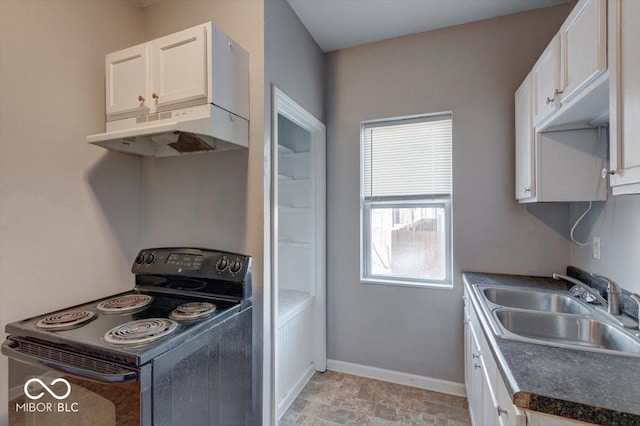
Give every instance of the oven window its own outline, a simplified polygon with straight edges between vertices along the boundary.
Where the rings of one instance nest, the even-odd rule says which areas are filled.
[[[60,425],[68,426],[83,425],[102,426],[139,425],[140,402],[138,382],[122,384],[111,384],[92,381],[73,375],[46,369],[10,359],[9,364],[9,426],[26,425]]]

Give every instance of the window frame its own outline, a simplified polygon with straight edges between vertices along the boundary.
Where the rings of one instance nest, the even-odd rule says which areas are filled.
[[[365,197],[364,178],[365,129],[372,124],[384,126],[422,121],[434,121],[443,116],[448,116],[453,121],[453,115],[450,111],[437,113],[404,117],[365,121],[360,122],[360,261],[360,283],[368,284],[402,286],[426,288],[434,288],[453,289],[453,253],[452,249],[453,221],[452,205],[453,201],[453,181],[450,193],[412,196],[387,196]],[[370,246],[371,236],[369,231],[371,219],[371,208],[379,207],[390,208],[443,207],[445,212],[445,276],[443,280],[412,278],[397,276],[373,275],[370,270],[371,258]]]

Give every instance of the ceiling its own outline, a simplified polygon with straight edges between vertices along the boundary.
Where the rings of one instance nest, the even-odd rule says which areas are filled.
[[[381,40],[470,22],[568,2],[570,0],[287,0],[295,12],[324,52]]]

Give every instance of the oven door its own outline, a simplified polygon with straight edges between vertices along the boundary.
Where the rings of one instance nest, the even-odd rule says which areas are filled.
[[[143,420],[146,403],[143,382],[147,369],[132,369],[98,359],[48,346],[42,343],[11,336],[2,345],[2,353],[9,357],[9,425],[74,425],[111,426],[151,424]]]

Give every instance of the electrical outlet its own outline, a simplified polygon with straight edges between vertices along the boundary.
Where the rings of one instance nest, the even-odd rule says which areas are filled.
[[[599,260],[601,256],[601,248],[600,239],[599,237],[595,237],[593,238],[592,247],[593,251],[592,255],[594,259],[598,259]]]

